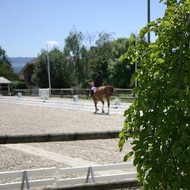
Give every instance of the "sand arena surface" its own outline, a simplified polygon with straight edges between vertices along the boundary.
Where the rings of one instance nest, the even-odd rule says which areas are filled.
[[[127,151],[126,149],[131,149],[129,142],[124,150],[120,153],[118,146],[119,139],[109,139],[107,140],[78,141],[68,142],[35,143],[27,144],[18,144],[0,145],[0,150],[1,154],[0,159],[0,171],[5,171],[25,169],[35,168],[56,167],[67,167],[86,166],[100,164],[118,163],[123,161],[123,158]],[[6,103],[0,102],[0,123],[1,135],[10,134],[8,135],[25,134],[36,134],[53,133],[95,131],[120,130],[122,129],[125,118],[121,115],[117,114],[104,115],[98,114],[97,115],[90,112],[75,110],[60,108],[20,105],[12,103]]]

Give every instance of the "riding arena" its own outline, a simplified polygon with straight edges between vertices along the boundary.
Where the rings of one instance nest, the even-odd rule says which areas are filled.
[[[110,105],[110,114],[105,114],[100,111],[94,114],[94,106],[92,100],[69,99],[57,98],[41,99],[38,97],[23,97],[18,96],[8,97],[0,96],[0,109],[1,131],[1,135],[21,135],[29,135],[70,133],[91,132],[118,131],[122,129],[124,121],[123,112],[131,105],[126,103],[116,104],[113,99]],[[27,170],[43,168],[70,168],[116,164],[123,164],[123,159],[126,152],[131,148],[130,143],[128,143],[125,150],[120,153],[118,145],[119,139],[115,138],[113,139],[103,139],[74,141],[56,142],[13,144],[1,144],[0,148],[1,152],[0,162],[1,160],[1,172],[6,172],[20,170]],[[135,170],[132,165],[128,170],[134,172]],[[7,183],[7,181],[0,178],[0,183]],[[67,174],[71,177],[79,175],[74,173],[75,174]],[[55,184],[49,187],[58,187]],[[120,172],[117,169],[114,174]],[[98,106],[102,106],[99,103]]]

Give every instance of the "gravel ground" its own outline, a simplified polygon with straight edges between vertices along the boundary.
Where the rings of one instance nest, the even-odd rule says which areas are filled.
[[[119,139],[107,139],[103,140],[82,141],[64,142],[39,143],[4,145],[0,145],[0,150],[1,154],[0,159],[0,171],[8,171],[34,168],[57,167],[74,167],[82,165],[89,166],[95,164],[105,164],[118,163],[123,161],[123,158],[127,151],[131,149],[130,143],[126,144],[125,149],[121,152],[119,151],[118,144]],[[94,114],[90,112],[60,108],[54,108],[35,106],[19,105],[12,103],[12,104],[0,102],[0,123],[1,135],[30,134],[59,133],[67,132],[96,131],[121,130],[123,126],[124,118],[122,115],[115,114],[109,115]]]

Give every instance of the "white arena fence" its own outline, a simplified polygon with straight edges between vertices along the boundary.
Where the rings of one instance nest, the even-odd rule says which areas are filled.
[[[60,97],[73,98],[74,95],[78,95],[79,98],[89,98],[90,93],[90,89],[86,88],[58,88],[60,89],[51,88],[51,90],[49,89],[44,89],[47,92],[49,90],[49,95],[50,93],[52,97],[57,96],[55,97]],[[22,94],[24,96],[41,96],[41,92],[44,93],[43,90],[43,89],[39,89],[37,88],[35,89],[13,89],[12,95],[18,95],[18,93]],[[121,99],[127,99],[134,98],[134,96],[132,90],[133,89],[125,89],[115,88],[114,91],[114,93],[112,97],[118,97]]]
[[[85,184],[90,183],[104,182],[107,181],[107,182],[127,180],[128,181],[137,180],[137,174],[135,168],[131,162],[129,163],[121,163],[106,165],[100,165],[80,167],[66,168],[55,168],[57,167],[49,168],[33,169],[17,171],[0,172],[0,190],[8,190],[19,189],[23,190],[25,189],[29,190],[30,189],[34,189],[37,187],[58,187],[62,186],[63,188],[69,185]]]
[[[10,96],[0,96],[0,102],[10,103],[15,104],[20,104],[38,106],[48,107],[63,108],[79,110],[82,110],[92,112],[94,112],[94,104],[92,100],[90,101],[80,101],[80,99],[77,100],[79,101],[75,101],[71,99],[66,99],[62,98],[58,99],[47,99],[47,100],[39,98],[23,97],[25,96],[20,97]],[[126,109],[128,109],[131,104],[132,103],[120,103],[118,98],[115,98],[117,99],[111,101],[110,110],[110,114],[123,114]],[[105,102],[104,108],[105,106],[105,111],[107,111],[107,103]],[[101,108],[101,102],[99,102],[97,106]]]

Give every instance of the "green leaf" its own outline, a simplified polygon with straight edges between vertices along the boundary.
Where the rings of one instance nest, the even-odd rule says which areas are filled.
[[[157,61],[157,63],[161,63],[159,64],[164,63],[165,60],[161,58],[158,58]]]
[[[133,86],[136,80],[137,80],[138,74],[139,73],[134,73],[132,76],[130,85]]]
[[[146,25],[150,27],[154,25],[154,22],[150,22]]]
[[[166,95],[171,97],[172,96],[177,94],[178,92],[179,94],[179,89],[176,87],[169,89],[168,90],[166,94]]]
[[[158,48],[158,45],[155,43],[151,43],[150,45],[149,43],[149,48]]]
[[[126,116],[128,112],[128,110],[125,110],[123,116]]]
[[[124,156],[124,160],[125,162],[128,161],[129,158],[133,155],[133,151],[130,152]]]
[[[164,21],[164,27],[169,27],[173,24],[172,23],[168,21]]]
[[[128,53],[124,53],[126,54],[121,55],[119,59],[121,61],[125,61],[123,60],[128,59],[129,55],[128,57]]]
[[[138,94],[139,90],[139,87],[137,86],[133,88],[133,92],[134,94]]]
[[[120,151],[122,151],[124,143],[125,143],[125,139],[123,138],[121,138],[118,144]]]

